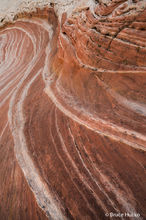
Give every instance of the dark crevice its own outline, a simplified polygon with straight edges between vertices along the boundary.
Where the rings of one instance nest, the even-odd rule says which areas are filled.
[[[65,35],[67,35],[66,32],[61,32]]]
[[[90,29],[94,30],[98,31],[96,27],[95,26]]]

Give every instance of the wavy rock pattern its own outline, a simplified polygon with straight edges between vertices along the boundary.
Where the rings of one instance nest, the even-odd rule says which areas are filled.
[[[0,155],[0,219],[58,219],[109,219],[104,214],[109,213],[129,213],[131,219],[135,219],[131,214],[139,213],[139,219],[144,219],[146,215],[145,202],[146,191],[145,172],[146,164],[145,160],[146,142],[146,21],[146,10],[144,1],[113,0],[115,1],[95,1],[90,5],[81,5],[75,8],[71,14],[63,13],[59,19],[54,11],[55,4],[50,4],[51,8],[38,9],[34,12],[17,14],[16,23],[7,25],[0,30]]]

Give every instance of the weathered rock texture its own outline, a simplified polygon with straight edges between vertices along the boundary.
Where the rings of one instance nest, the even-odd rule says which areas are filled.
[[[138,215],[138,219],[144,219],[146,215],[145,199],[146,195],[146,177],[145,173],[146,163],[145,157],[146,145],[146,14],[145,1],[112,0],[114,1],[90,1],[77,7],[60,14],[53,3],[49,4],[50,8],[38,9],[34,12],[28,13],[18,13],[13,24],[6,24],[0,31],[0,162],[0,219],[20,220],[71,219],[83,220],[108,219],[105,213],[126,213],[129,219],[136,219],[133,214]],[[126,214],[121,218],[126,219]]]

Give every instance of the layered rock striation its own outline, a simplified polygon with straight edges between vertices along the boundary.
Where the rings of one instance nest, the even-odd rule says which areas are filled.
[[[117,220],[117,214],[122,214],[121,218],[142,219],[146,217],[145,199],[146,193],[145,159],[146,143],[146,10],[145,1],[116,0],[112,1],[63,1],[45,2],[32,4],[31,10],[22,7],[13,12],[11,17],[3,15],[1,23],[0,36],[0,156],[0,219],[39,219],[43,220],[48,219],[110,219],[112,213],[116,214],[112,218]]]

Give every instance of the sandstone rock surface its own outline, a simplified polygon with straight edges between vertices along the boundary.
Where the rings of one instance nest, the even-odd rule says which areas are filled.
[[[146,147],[146,8],[145,1],[119,0],[100,0],[98,1],[44,1],[36,3],[27,2],[29,6],[26,11],[24,6],[15,11],[11,17],[1,14],[0,45],[0,187],[0,219],[20,220],[73,219],[81,220],[88,219],[95,220],[110,219],[110,213],[123,214],[122,219],[126,219],[128,214],[130,219],[146,219],[146,213],[145,199],[146,195],[146,159],[145,155]],[[19,7],[25,3],[17,1]],[[112,219],[118,219],[115,215]]]

